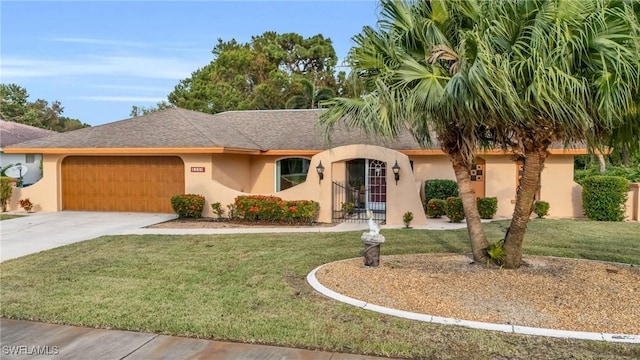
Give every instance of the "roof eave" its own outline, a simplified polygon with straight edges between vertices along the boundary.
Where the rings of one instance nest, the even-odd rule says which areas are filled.
[[[182,148],[177,147],[163,148],[39,148],[5,147],[2,151],[7,154],[47,154],[70,155],[78,154],[93,155],[102,155],[125,154],[129,155],[138,154],[200,154],[204,153],[221,154],[238,154],[272,156],[287,156],[291,155],[304,156],[313,156],[323,151],[322,149],[304,149],[300,150],[292,149],[285,149],[263,150],[228,147],[204,147]],[[446,155],[441,149],[400,149],[399,152],[408,156],[431,155]],[[553,155],[581,155],[588,154],[587,149],[582,148],[574,149],[549,149],[548,152]],[[497,149],[495,150],[489,150],[479,151],[477,155],[508,155],[513,153],[506,151]]]
[[[5,154],[32,154],[30,153],[40,154],[77,155],[75,154],[92,155],[107,155],[120,154],[125,155],[140,154],[151,155],[156,154],[160,155],[165,154],[191,154],[214,153],[232,153],[255,154],[259,153],[259,150],[251,149],[228,148],[222,147],[205,147],[183,148],[179,147],[157,148],[133,148],[129,147],[117,148],[41,148],[12,147],[3,149]]]

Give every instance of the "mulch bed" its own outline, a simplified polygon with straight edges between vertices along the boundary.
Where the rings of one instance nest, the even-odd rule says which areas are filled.
[[[329,227],[334,226],[337,224],[322,223],[304,224],[300,224],[284,222],[267,222],[253,221],[221,219],[206,217],[201,218],[190,218],[176,219],[148,226],[148,228],[230,228],[246,228],[285,227]]]
[[[640,267],[614,264],[594,261],[534,256],[525,256],[526,265],[517,270],[507,270],[470,264],[470,258],[457,254],[419,254],[409,255],[382,256],[380,268],[364,268],[362,257],[325,265],[317,274],[318,280],[325,286],[341,294],[375,304],[418,313],[476,321],[578,331],[635,334],[640,334]]]

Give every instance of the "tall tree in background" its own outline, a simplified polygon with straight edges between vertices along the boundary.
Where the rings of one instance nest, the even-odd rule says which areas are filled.
[[[133,105],[130,114],[131,117],[143,116],[144,115],[155,112],[171,108],[174,108],[174,106],[166,101],[159,101],[155,106],[149,107],[139,106]]]
[[[33,102],[28,101],[29,95],[26,89],[12,83],[13,84],[0,84],[0,117],[2,120],[15,122],[50,130],[61,132],[69,131],[90,126],[78,120],[62,116],[64,109],[59,101],[55,101],[50,104],[41,98]]]
[[[318,89],[312,82],[304,78],[299,81],[299,84],[303,87],[304,95],[295,95],[287,100],[286,107],[293,109],[314,109],[320,107],[320,102],[328,100],[336,96],[335,92],[332,88],[324,87]]]
[[[271,109],[285,109],[287,101],[296,96],[305,96],[305,88],[299,84],[300,79],[306,79],[318,88],[328,88],[336,92],[340,86],[335,76],[335,67],[337,59],[331,40],[319,35],[306,38],[294,33],[278,34],[274,32],[266,32],[260,36],[254,36],[249,43],[242,44],[233,39],[227,42],[220,39],[212,52],[215,57],[211,63],[195,71],[189,78],[182,80],[168,96],[169,101],[173,106],[209,113],[215,113],[230,110]]]

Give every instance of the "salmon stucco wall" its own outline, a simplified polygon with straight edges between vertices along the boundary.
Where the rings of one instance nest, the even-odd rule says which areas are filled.
[[[552,155],[547,158],[541,176],[541,183],[540,200],[548,202],[550,206],[549,211],[549,217],[554,218],[580,218],[584,217],[584,213],[582,205],[582,187],[578,184],[574,182],[574,159],[572,155]]]
[[[215,202],[219,202],[224,206],[233,202],[234,197],[243,193],[224,184],[226,182],[233,186],[242,186],[237,182],[229,182],[227,177],[236,174],[241,174],[247,171],[240,166],[235,168],[225,159],[214,165],[210,154],[184,154],[180,156],[184,162],[185,180],[185,193],[193,193],[205,196],[205,204],[203,216],[208,217],[215,217],[210,205]],[[204,167],[206,172],[191,172],[191,167]],[[220,173],[223,171],[229,171],[227,175]]]
[[[311,169],[315,168],[321,160],[325,168],[324,180],[320,183],[320,193],[321,207],[319,221],[330,222],[332,213],[331,203],[332,199],[332,180],[344,181],[346,169],[343,165],[346,160],[364,158],[380,160],[386,162],[389,169],[397,160],[400,169],[400,179],[396,185],[392,171],[387,171],[386,176],[387,189],[386,204],[387,211],[386,220],[387,225],[403,225],[402,217],[405,212],[409,211],[414,214],[413,225],[417,226],[426,225],[426,219],[420,197],[420,181],[416,179],[411,169],[409,159],[406,155],[390,149],[371,145],[350,145],[330,149],[316,155],[312,158]],[[341,163],[336,168],[334,173],[334,163]],[[312,183],[308,179],[305,184]],[[299,185],[286,191],[300,187]]]
[[[416,179],[426,180],[431,179],[446,179],[455,180],[455,175],[451,163],[447,157],[443,155],[432,155],[428,156],[410,156],[410,160],[413,161],[413,172]]]
[[[627,220],[634,221],[640,221],[640,183],[630,183],[630,189],[628,193],[628,197],[626,205],[626,214]]]
[[[57,211],[61,210],[61,196],[60,165],[65,155],[58,155],[44,154],[42,162],[42,173],[43,177],[35,183],[27,187],[21,188],[14,188],[12,196],[8,206],[8,211],[14,211],[21,210],[18,202],[22,199],[29,198],[34,205],[33,211],[37,212],[42,211]]]
[[[451,163],[447,157],[443,155],[432,155],[430,156],[410,156],[410,160],[413,161],[413,172],[414,176],[420,184],[420,188],[419,192],[422,200],[425,196],[424,191],[424,183],[426,180],[437,179],[444,179],[455,180],[455,175]]]
[[[265,180],[274,178],[275,162],[283,157],[258,156],[251,160],[251,178],[258,180],[251,193],[256,194],[278,196],[285,200],[313,200],[320,203],[320,212],[317,221],[328,223],[332,222],[332,181],[344,181],[346,176],[346,160],[362,158],[378,159],[393,165],[397,160],[402,169],[400,181],[396,185],[392,171],[387,172],[387,225],[403,225],[402,217],[405,211],[410,211],[414,213],[414,219],[412,224],[418,226],[426,224],[426,218],[423,211],[419,195],[420,182],[416,180],[412,173],[408,157],[396,151],[380,147],[367,145],[352,145],[330,149],[312,157],[308,175],[306,181],[294,187],[275,193],[273,180]],[[233,202],[234,197],[243,194],[227,187],[214,179],[208,186],[204,197],[215,196],[215,201],[220,201],[223,205]],[[315,169],[321,161],[325,168],[324,179],[320,180]],[[205,209],[204,216],[212,216],[210,209]],[[260,179],[264,179],[266,186],[258,185]],[[186,167],[189,161],[184,157]]]
[[[391,149],[367,145],[351,145],[327,150],[312,157],[307,182],[281,192],[274,193],[276,161],[285,157],[226,154],[179,154],[184,163],[185,179],[185,193],[196,193],[204,195],[207,200],[203,216],[215,216],[209,207],[212,202],[219,202],[225,207],[233,202],[236,196],[244,194],[276,195],[288,200],[315,200],[321,204],[320,222],[332,222],[332,181],[346,181],[346,161],[359,158],[379,159],[391,166],[397,160],[401,167],[400,180],[396,186],[392,171],[387,172],[387,225],[401,225],[404,211],[414,212],[413,226],[426,224],[420,196],[425,179],[455,179],[448,157],[441,155],[412,156],[413,172],[407,156]],[[581,187],[573,181],[573,155],[552,155],[547,159],[542,176],[541,199],[550,202],[550,217],[583,217],[581,202]],[[28,197],[34,204],[34,211],[60,211],[62,206],[61,191],[61,163],[66,155],[44,154],[43,159],[43,179],[26,188],[15,188],[8,209],[12,211],[21,210],[17,201]],[[511,217],[516,191],[516,165],[510,155],[488,155],[483,157],[486,161],[485,195],[498,197],[498,217]],[[638,219],[638,198],[640,191],[637,186],[631,188],[627,213],[629,219]],[[321,160],[326,169],[324,181],[319,181],[315,168]],[[191,172],[191,167],[205,167],[205,172]]]
[[[246,191],[255,194],[262,194],[273,193],[275,189],[275,179],[276,161],[285,157],[271,156],[254,156],[251,161],[250,170],[252,187]]]
[[[251,175],[251,157],[248,155],[226,154],[212,154],[211,159],[211,166],[207,165],[207,167],[211,168],[211,178],[232,189],[242,192],[251,192],[253,183]],[[188,157],[182,156],[183,160]]]
[[[485,163],[485,197],[498,197],[498,209],[496,215],[498,217],[512,217],[517,190],[516,187],[516,165],[511,156],[505,155],[500,156],[483,156]]]
[[[516,190],[516,166],[511,156],[507,155],[483,155],[482,157],[485,161],[485,197],[498,197],[498,209],[496,215],[498,217],[510,217],[513,212]],[[411,159],[414,163],[414,171],[416,178],[424,184],[424,181],[434,179],[444,179],[455,180],[455,175],[451,163],[447,157],[443,155],[437,155],[435,156],[412,156]]]

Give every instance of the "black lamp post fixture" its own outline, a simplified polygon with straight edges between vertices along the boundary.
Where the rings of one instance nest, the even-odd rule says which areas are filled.
[[[319,164],[316,168],[317,174],[318,172],[319,179],[319,183],[323,180],[324,176],[324,165],[323,167],[321,160]]]
[[[400,174],[399,173],[401,168],[400,167],[398,164],[397,159],[393,167],[392,168],[394,175],[396,184],[396,186],[400,178]]]

